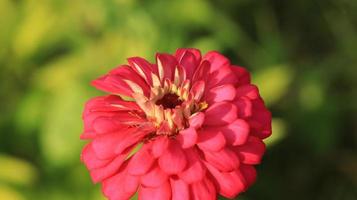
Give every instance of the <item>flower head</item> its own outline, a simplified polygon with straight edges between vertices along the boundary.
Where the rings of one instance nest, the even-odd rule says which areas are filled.
[[[256,172],[254,165],[259,164],[266,148],[262,140],[271,135],[271,116],[259,94],[257,87],[250,83],[250,76],[246,69],[232,65],[227,58],[215,51],[209,52],[202,57],[198,49],[178,49],[174,55],[157,53],[155,65],[139,57],[128,58],[128,65],[119,66],[104,76],[92,82],[95,87],[108,93],[110,95],[94,98],[87,103],[83,114],[84,131],[80,138],[91,141],[84,147],[81,158],[90,172],[93,182],[102,182],[102,192],[110,199],[115,200],[128,199],[137,192],[140,199],[208,200],[217,198],[218,194],[228,198],[233,198],[248,188],[256,180]],[[125,101],[121,96],[131,97],[131,101]]]

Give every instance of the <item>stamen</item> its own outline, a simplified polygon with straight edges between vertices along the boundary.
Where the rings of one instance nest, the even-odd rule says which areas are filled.
[[[155,104],[157,105],[161,105],[165,108],[163,109],[171,108],[171,109],[176,107],[177,106],[182,104],[183,102],[184,101],[180,100],[178,95],[171,93],[166,93],[161,99],[157,100]]]

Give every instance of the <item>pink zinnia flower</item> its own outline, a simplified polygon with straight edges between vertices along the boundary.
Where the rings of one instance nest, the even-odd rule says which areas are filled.
[[[228,198],[233,198],[248,188],[256,180],[256,171],[254,165],[259,164],[266,148],[262,140],[271,134],[271,116],[259,94],[257,87],[250,83],[250,76],[246,69],[232,65],[227,58],[215,51],[209,52],[202,57],[198,49],[178,49],[174,55],[158,53],[155,65],[139,57],[128,58],[128,65],[119,66],[104,76],[92,82],[95,87],[108,93],[110,95],[94,98],[87,103],[83,114],[84,124],[84,131],[80,138],[90,140],[83,150],[81,158],[87,167],[94,182],[102,182],[102,192],[111,200],[130,199],[137,191],[139,199],[209,200],[216,199],[218,194]],[[121,96],[131,97],[131,101],[123,100]]]

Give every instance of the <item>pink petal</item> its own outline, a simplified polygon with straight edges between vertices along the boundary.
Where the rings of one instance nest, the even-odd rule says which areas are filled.
[[[214,185],[208,178],[203,179],[203,180],[192,184],[191,188],[192,190],[192,196],[191,196],[193,200],[216,200],[217,196],[215,187]]]
[[[217,186],[217,187],[219,194],[225,197],[229,198],[233,198],[246,189],[247,184],[243,176],[240,172],[241,171],[237,170],[230,172],[221,172],[212,166],[211,167],[208,163],[206,166],[214,178],[214,181]]]
[[[179,174],[179,177],[187,183],[190,184],[195,182],[200,181],[205,177],[206,171],[206,170],[198,156],[198,152],[197,152],[192,148],[190,149],[188,149],[185,151],[187,159],[187,167],[183,172]]]
[[[97,183],[111,176],[117,172],[123,164],[125,161],[126,156],[127,158],[127,154],[122,154],[117,156],[111,161],[111,162],[106,165],[102,167],[91,170],[90,173],[92,179],[94,183]]]
[[[242,163],[247,164],[253,164],[251,165],[259,164],[263,155],[265,151],[265,145],[262,141],[262,140],[256,137],[252,136],[251,135],[248,139],[248,140],[244,145],[235,147],[235,150],[239,155],[241,159]]]
[[[187,79],[191,79],[192,78],[194,73],[200,62],[197,57],[198,54],[192,53],[192,51],[188,50],[183,50],[185,51],[179,50],[178,50],[175,55],[180,65],[185,69],[186,73]]]
[[[220,69],[210,73],[208,79],[206,80],[209,80],[207,86],[208,89],[221,85],[229,84],[236,85],[238,81],[237,78],[229,66],[222,66]]]
[[[207,129],[203,129],[198,132],[198,139],[197,144],[199,147],[201,149],[205,151],[218,151],[223,148],[226,144],[226,141],[224,135],[219,131],[206,128]]]
[[[252,107],[253,112],[251,117],[248,120],[249,123],[251,128],[252,135],[256,136],[262,139],[266,138],[270,136],[272,132],[271,121],[272,119],[270,111],[264,106],[264,101],[260,98],[257,99],[252,101],[253,104]]]
[[[138,177],[129,175],[125,170],[124,170],[109,178],[103,181],[102,190],[105,195],[106,196],[110,199],[121,200],[126,200],[133,196],[136,191],[137,191],[138,185],[139,184]]]
[[[113,70],[107,75],[96,80],[92,82],[93,86],[104,91],[115,94],[120,94],[132,97],[132,93],[137,92],[124,80],[129,80],[129,81],[134,83],[139,87],[140,87],[146,96],[149,95],[149,86],[142,77],[139,76],[130,66],[124,65]]]
[[[121,124],[116,123],[116,122],[113,117],[97,117],[93,122],[93,127],[96,132],[100,134],[103,133],[108,133],[113,132],[116,130],[123,128],[124,127],[119,125]]]
[[[190,116],[189,121],[190,128],[191,127],[193,127],[197,129],[201,127],[204,121],[205,117],[204,113],[200,112],[198,112]]]
[[[139,194],[138,199],[141,200],[170,200],[171,198],[171,188],[169,183],[168,181],[164,183],[163,184],[163,185],[159,187],[154,187],[156,188],[141,186],[139,190]]]
[[[216,102],[229,101],[233,100],[235,96],[236,92],[236,90],[233,85],[229,84],[225,84],[227,85],[221,85],[213,88],[208,91],[206,97],[205,95],[205,100],[206,100],[208,104],[212,104]]]
[[[176,174],[181,172],[185,167],[187,162],[186,159],[185,155],[182,149],[178,143],[174,140],[170,140],[167,149],[161,156],[158,161],[159,165],[162,170],[168,174]]]
[[[195,145],[197,140],[197,134],[195,129],[191,127],[192,128],[188,128],[181,131],[179,133],[177,136],[177,139],[181,145],[182,148],[187,148],[191,147]]]
[[[235,152],[227,148],[224,148],[219,151],[203,151],[204,153],[205,160],[214,167],[223,172],[229,172],[235,170],[239,168],[240,162],[238,157]]]
[[[131,96],[132,91],[128,86],[120,77],[116,76],[109,75],[105,75],[91,82],[92,85],[96,88],[103,91],[114,94],[120,94],[126,96]]]
[[[157,66],[160,67],[159,64],[160,62],[163,71],[163,75],[162,80],[163,80],[166,78],[170,80],[173,80],[175,70],[177,63],[177,61],[175,57],[169,54],[159,54],[159,52],[156,56],[157,62]],[[159,72],[160,74],[160,69]]]
[[[127,148],[137,144],[149,133],[152,131],[151,129],[145,130],[143,128],[137,127],[139,128],[134,128],[128,129],[128,132],[124,136],[119,143],[116,144],[115,153],[120,153],[126,150]]]
[[[229,144],[235,146],[244,144],[247,140],[249,133],[249,126],[247,122],[241,119],[238,119],[236,120],[230,124],[222,128],[221,130],[224,135],[226,139]]]
[[[154,139],[154,141],[152,141],[151,150],[152,155],[156,158],[160,157],[166,150],[168,146],[169,142],[168,138],[166,136],[162,136]]]
[[[88,143],[84,148],[81,155],[81,161],[85,163],[85,164],[89,170],[93,170],[94,169],[103,167],[109,163],[112,159],[99,159],[96,155],[92,147],[92,143]]]
[[[229,59],[224,56],[218,52],[216,51],[211,51],[204,55],[203,60],[206,60],[210,62],[211,64],[211,72],[221,69],[224,66],[230,66],[230,62]]]
[[[248,165],[246,165],[242,164],[240,168],[240,170],[243,176],[244,176],[247,183],[247,187],[251,186],[256,180],[257,174],[256,170],[255,170],[254,166]]]
[[[226,102],[220,102],[212,105],[206,110],[205,115],[205,119],[204,124],[210,126],[216,126],[225,125],[233,122],[237,117],[237,107],[234,105],[230,103]]]
[[[191,92],[193,96],[193,99],[197,101],[201,101],[200,100],[202,97],[204,93],[205,89],[205,85],[204,81],[198,81],[194,83],[191,89]]]
[[[252,111],[252,104],[251,100],[247,97],[241,97],[241,98],[235,101],[234,104],[237,106],[238,110],[238,114],[239,118],[246,118],[251,116],[253,112]]]
[[[142,176],[141,177],[141,184],[146,187],[158,187],[162,185],[168,178],[168,175],[160,169],[160,167],[156,164],[154,164],[150,170],[149,172]]]
[[[181,60],[183,56],[186,52],[190,52],[195,58],[195,62],[199,63],[201,60],[201,54],[200,50],[193,48],[180,48],[176,50],[175,56],[177,60]]]
[[[130,160],[128,166],[128,173],[130,173],[132,175],[142,175],[146,173],[150,168],[155,161],[154,157],[150,154],[145,146],[144,146],[137,152],[136,152]]]
[[[196,71],[195,71],[192,79],[192,83],[194,83],[198,81],[203,81],[207,82],[207,80],[209,76],[210,68],[210,64],[211,66],[210,62],[206,61],[203,61],[199,66]]]
[[[91,113],[96,112],[110,112],[121,111],[136,110],[138,111],[140,109],[135,102],[131,102],[125,101],[120,97],[115,95],[107,95],[109,96],[105,96],[97,97],[93,98],[86,103],[85,108],[83,113],[83,117]]]
[[[244,68],[239,66],[236,66],[232,65],[231,67],[233,71],[237,77],[238,78],[238,82],[237,85],[242,85],[251,83],[250,82],[250,78],[251,80],[249,72]]]
[[[113,134],[108,134],[99,136],[94,139],[92,143],[92,146],[94,151],[98,157],[98,158],[103,159],[107,159],[111,158],[116,155],[115,150],[116,146],[117,148],[117,144],[121,143],[121,142],[125,135],[124,134],[112,133]]]
[[[188,200],[189,198],[189,188],[187,184],[183,181],[179,179],[170,179],[171,188],[172,192],[172,200]]]
[[[128,61],[133,70],[146,81],[148,85],[152,86],[152,81],[151,74],[153,71],[152,65],[146,60],[142,58],[138,57],[131,57],[133,58],[128,58]]]
[[[257,99],[259,97],[259,93],[258,88],[254,85],[248,84],[240,86],[236,90],[236,98],[239,99],[241,97],[247,97],[252,100]]]

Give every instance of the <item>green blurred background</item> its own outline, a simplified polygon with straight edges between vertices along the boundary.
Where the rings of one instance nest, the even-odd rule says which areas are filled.
[[[79,160],[80,151],[85,142],[78,140],[82,127],[81,114],[85,101],[94,96],[103,94],[88,85],[90,81],[119,64],[126,63],[125,58],[137,55],[153,60],[155,52],[174,52],[177,47],[196,47],[205,52],[213,49],[221,51],[235,63],[246,67],[252,72],[254,83],[258,85],[265,100],[273,115],[273,136],[267,140],[268,150],[262,165],[258,166],[259,176],[256,184],[237,199],[244,200],[299,200],[303,199],[322,200],[357,200],[357,65],[357,0],[292,0],[288,1],[276,0],[209,0],[173,0],[169,1],[111,0],[0,0],[0,200],[42,199],[47,200],[98,200],[103,199],[98,185],[94,186],[91,182],[87,171]]]

